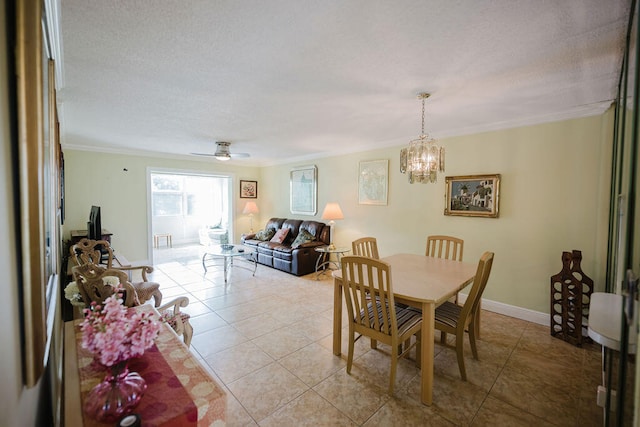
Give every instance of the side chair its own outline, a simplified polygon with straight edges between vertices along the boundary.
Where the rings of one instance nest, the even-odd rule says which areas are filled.
[[[84,238],[70,247],[70,262],[73,262],[75,266],[90,263],[103,266],[110,269],[116,269],[130,274],[136,272],[140,275],[141,281],[131,282],[136,291],[141,303],[144,303],[150,299],[154,298],[155,307],[160,307],[163,295],[159,289],[160,284],[155,282],[149,281],[147,274],[153,272],[153,267],[149,266],[131,266],[125,267],[113,265],[114,257],[113,250],[108,241],[102,240],[93,240]],[[101,247],[106,254],[102,254]]]
[[[466,372],[464,363],[463,342],[465,331],[469,333],[469,339],[473,356],[477,361],[478,357],[476,342],[476,328],[474,324],[477,318],[476,313],[480,308],[480,301],[488,280],[492,267],[494,257],[494,253],[486,251],[482,256],[479,261],[475,277],[468,297],[462,306],[452,302],[447,301],[435,309],[435,329],[441,330],[441,344],[445,344],[448,333],[455,334],[455,346],[457,355],[457,359],[462,380],[466,381]]]
[[[377,259],[379,259],[379,256],[377,244],[377,239],[374,237],[363,237],[352,242],[352,251],[353,255],[362,256]]]
[[[372,348],[376,348],[377,341],[389,345],[391,349],[399,349],[403,341],[420,332],[422,325],[422,317],[421,313],[413,311],[408,308],[401,308],[395,305],[389,265],[385,262],[367,257],[357,256],[344,256],[342,260],[342,278],[349,320],[349,344],[347,364],[347,374],[351,373],[355,341],[363,336],[368,336],[371,340]],[[410,346],[400,353],[394,350],[390,352],[391,358],[390,379],[388,392],[392,396],[394,388],[398,358],[407,355],[413,346]]]
[[[115,286],[119,283],[123,290],[123,305],[130,307],[141,305],[136,289],[130,282],[126,273],[119,269],[107,268],[91,263],[86,263],[72,268],[73,278],[87,307],[93,301],[101,303],[115,292]],[[188,297],[181,296],[156,308],[162,317],[172,328],[178,336],[183,336],[184,343],[189,347],[193,334],[193,328],[189,321],[191,315],[180,311],[180,307],[186,307],[189,303]]]

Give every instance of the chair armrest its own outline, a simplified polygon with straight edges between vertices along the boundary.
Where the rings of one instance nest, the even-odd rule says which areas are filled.
[[[182,296],[176,298],[169,302],[164,304],[156,309],[161,312],[168,309],[173,308],[174,315],[180,312],[180,307],[184,307],[188,306],[189,302],[190,302],[188,297]]]
[[[119,267],[113,267],[111,268],[123,271],[135,271],[140,270],[143,283],[144,282],[150,282],[147,278],[147,273],[152,273],[154,269],[152,266],[147,266],[143,265],[141,266]]]

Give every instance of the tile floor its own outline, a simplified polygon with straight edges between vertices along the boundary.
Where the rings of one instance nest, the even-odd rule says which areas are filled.
[[[159,281],[166,302],[173,296],[187,295],[191,302],[187,308],[195,331],[191,350],[228,392],[228,426],[427,426],[467,426],[579,426],[602,425],[602,411],[595,403],[595,393],[600,380],[600,349],[595,344],[579,348],[550,336],[548,327],[484,311],[482,315],[481,338],[478,344],[480,360],[474,360],[465,339],[468,382],[461,382],[454,349],[436,345],[434,403],[429,407],[419,403],[419,374],[413,355],[399,363],[394,397],[387,394],[390,359],[388,346],[372,350],[367,339],[357,341],[352,374],[346,375],[347,332],[343,332],[343,357],[332,355],[332,307],[333,285],[330,275],[297,277],[259,265],[254,278],[249,270],[233,267],[228,285],[224,285],[221,268],[212,268],[203,275],[200,246],[190,248],[161,249],[154,252],[155,265],[154,280]]]

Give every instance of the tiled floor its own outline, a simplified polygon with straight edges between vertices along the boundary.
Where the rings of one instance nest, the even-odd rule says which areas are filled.
[[[525,426],[602,426],[602,411],[595,403],[596,388],[600,381],[600,350],[595,344],[578,348],[549,335],[548,327],[484,311],[482,315],[481,338],[478,343],[479,361],[473,359],[466,339],[467,382],[461,382],[454,349],[435,345],[434,404],[429,407],[419,403],[419,373],[412,355],[399,363],[394,397],[387,394],[390,359],[388,346],[372,350],[367,339],[358,340],[351,375],[346,374],[347,332],[343,332],[343,357],[332,355],[332,311],[333,285],[329,274],[316,280],[315,275],[297,277],[259,265],[254,278],[249,271],[234,266],[228,286],[224,285],[221,268],[214,268],[204,275],[199,246],[194,251],[183,248],[156,250],[154,280],[159,281],[166,302],[172,296],[187,295],[191,302],[188,308],[195,331],[191,350],[228,391],[228,426],[394,426],[458,425]]]

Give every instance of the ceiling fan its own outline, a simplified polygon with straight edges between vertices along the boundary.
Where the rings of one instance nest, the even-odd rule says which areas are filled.
[[[230,160],[232,158],[246,158],[251,156],[247,153],[231,153],[229,148],[231,143],[222,141],[216,141],[217,148],[214,154],[206,153],[192,153],[190,154],[201,156],[206,156],[215,157],[217,160],[224,161]]]

